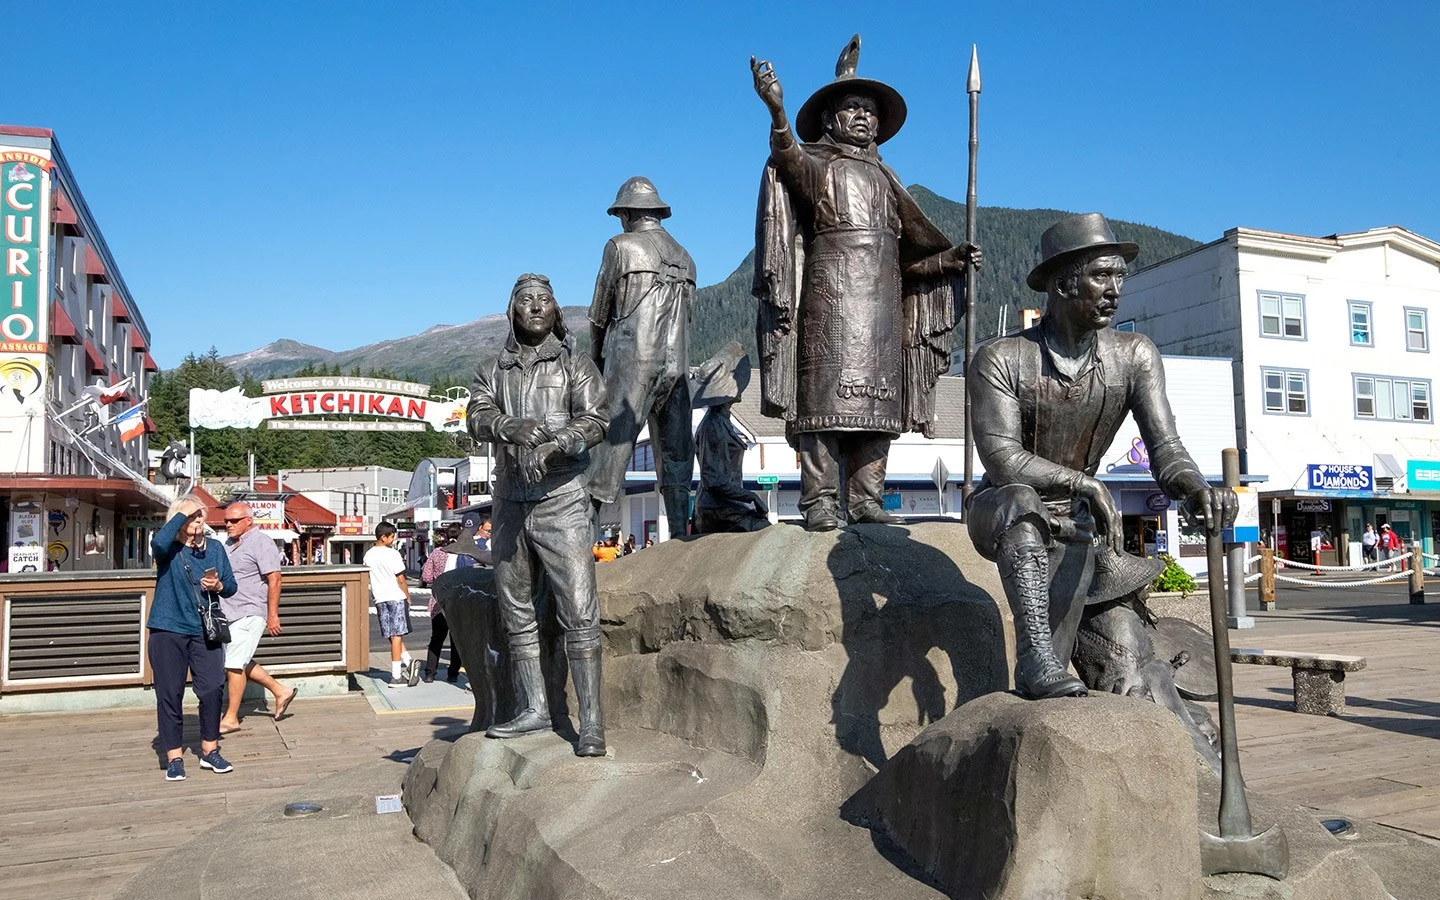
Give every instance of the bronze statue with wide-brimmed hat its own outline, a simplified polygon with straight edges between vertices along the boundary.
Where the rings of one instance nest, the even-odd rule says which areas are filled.
[[[752,444],[731,419],[731,409],[747,388],[752,373],[749,356],[738,342],[732,341],[707,361],[692,369],[690,374],[692,405],[706,410],[695,436],[701,483],[696,499],[694,518],[697,533],[757,531],[769,525],[768,508],[758,495],[744,486],[743,465],[745,452]]]
[[[949,367],[956,283],[980,252],[970,244],[957,248],[922,212],[876,150],[898,132],[906,119],[905,102],[892,86],[856,75],[861,41],[856,34],[841,52],[833,81],[821,87],[802,106],[792,134],[776,73],[768,61],[750,60],[755,90],[771,113],[770,156],[762,181],[757,215],[754,294],[759,301],[757,320],[763,414],[783,419],[801,460],[801,509],[807,530],[833,530],[843,514],[851,524],[894,522],[882,500],[890,441],[909,430],[930,434],[934,419],[933,392],[936,380]],[[846,472],[843,510],[840,496],[841,468]]]
[[[593,450],[589,488],[597,508],[619,498],[640,430],[648,424],[655,454],[657,474],[670,534],[683,534],[690,515],[690,487],[694,472],[694,446],[687,375],[689,363],[689,328],[697,274],[690,255],[660,223],[672,213],[650,179],[637,176],[625,181],[607,212],[621,219],[623,231],[607,242],[596,282],[590,312],[592,357],[604,376],[609,402],[609,424],[604,442]]]
[[[967,374],[976,446],[986,474],[967,507],[967,526],[978,552],[997,563],[1016,624],[1015,685],[1021,695],[1038,699],[1103,691],[1148,697],[1170,708],[1188,728],[1196,748],[1218,767],[1209,718],[1181,702],[1168,660],[1156,660],[1143,595],[1164,564],[1124,553],[1122,521],[1108,488],[1095,478],[1103,456],[1128,416],[1132,414],[1149,453],[1151,474],[1162,491],[1211,528],[1233,518],[1237,503],[1232,491],[1211,487],[1181,443],[1165,392],[1164,372],[1158,350],[1144,334],[1118,332],[1110,327],[1118,307],[1124,275],[1140,247],[1117,238],[1102,214],[1066,216],[1042,234],[1040,259],[1026,283],[1048,294],[1048,308],[1039,325],[980,347]],[[1067,671],[1073,662],[1080,678]]]

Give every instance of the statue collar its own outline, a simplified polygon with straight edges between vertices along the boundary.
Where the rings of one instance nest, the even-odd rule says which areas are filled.
[[[807,149],[832,159],[841,156],[879,164],[883,161],[874,145],[863,148],[848,144],[844,144],[834,141],[829,135],[825,135],[818,141],[804,145]]]
[[[1038,329],[1042,353],[1049,358],[1052,369],[1067,381],[1077,380],[1097,366],[1099,361],[1098,352],[1101,330],[1093,331],[1086,341],[1086,348],[1079,357],[1072,357],[1057,351],[1053,345],[1052,331],[1053,325],[1048,316],[1043,318]]]
[[[537,362],[557,359],[565,349],[564,343],[553,333],[548,335],[539,345],[532,347],[520,343],[511,333],[499,357],[499,363],[502,368],[510,368],[531,365]]]

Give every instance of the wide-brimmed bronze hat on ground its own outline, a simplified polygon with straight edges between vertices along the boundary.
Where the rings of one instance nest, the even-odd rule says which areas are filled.
[[[1133,261],[1139,251],[1139,245],[1133,242],[1118,241],[1104,216],[1099,213],[1087,213],[1068,216],[1046,229],[1041,238],[1041,262],[1028,274],[1027,283],[1033,290],[1044,293],[1047,289],[1046,283],[1050,274],[1068,259],[1077,253],[1102,250],[1110,250],[1119,255],[1127,262]]]
[[[875,144],[883,144],[895,135],[903,125],[908,112],[905,102],[897,90],[882,82],[856,76],[860,47],[860,36],[856,33],[842,51],[836,65],[836,80],[818,89],[802,106],[795,119],[796,134],[804,142],[818,141],[824,134],[822,116],[829,108],[833,98],[850,93],[866,93],[873,97],[878,107],[879,126]]]
[[[657,189],[649,179],[641,176],[636,176],[627,180],[619,189],[615,200],[606,213],[610,215],[617,215],[619,211],[624,209],[653,211],[662,219],[671,216],[671,208],[661,200]]]

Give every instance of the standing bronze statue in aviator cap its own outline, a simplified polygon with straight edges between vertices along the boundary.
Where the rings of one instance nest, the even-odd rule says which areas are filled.
[[[760,188],[753,292],[759,301],[757,324],[763,413],[786,420],[788,437],[800,455],[802,492],[799,506],[809,531],[837,528],[842,511],[851,524],[896,522],[882,507],[889,443],[905,431],[931,432],[935,380],[949,367],[955,282],[981,254],[972,244],[956,248],[923,213],[876,150],[899,131],[907,112],[902,96],[888,84],[856,76],[860,44],[857,34],[838,58],[835,81],[819,89],[801,106],[792,135],[779,82],[769,61],[750,60],[755,90],[771,113],[770,156]],[[842,467],[845,502],[841,509]]]

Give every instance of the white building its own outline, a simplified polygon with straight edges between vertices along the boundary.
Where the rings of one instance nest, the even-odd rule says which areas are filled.
[[[365,551],[373,544],[375,527],[387,511],[402,503],[411,480],[411,472],[378,466],[356,466],[281,470],[277,477],[285,488],[297,491],[335,515],[337,520],[335,533],[327,537],[323,560],[332,564],[345,562],[347,550],[350,562],[360,562]]]
[[[1262,523],[1290,558],[1309,560],[1311,531],[1322,532],[1326,549],[1321,561],[1335,561],[1346,534],[1355,542],[1366,523],[1390,522],[1402,537],[1422,541],[1431,552],[1440,521],[1440,435],[1435,425],[1434,382],[1438,370],[1432,328],[1440,307],[1440,244],[1395,226],[1319,238],[1235,228],[1218,240],[1139,272],[1125,282],[1118,324],[1149,335],[1165,353],[1232,358],[1234,413],[1243,470],[1268,477],[1262,496]]]
[[[0,320],[0,473],[0,516],[4,517],[12,570],[34,567],[71,571],[148,565],[148,529],[156,527],[170,498],[148,481],[148,434],[154,426],[138,411],[129,420],[140,432],[126,442],[113,418],[144,403],[150,375],[158,369],[149,352],[149,331],[50,128],[0,125],[0,217],[3,221],[5,315]],[[116,386],[113,401],[102,407],[84,402],[86,385]]]

